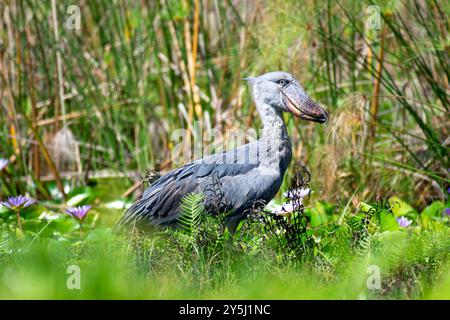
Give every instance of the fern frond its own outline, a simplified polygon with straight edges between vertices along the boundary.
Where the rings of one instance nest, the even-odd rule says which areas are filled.
[[[180,205],[180,214],[178,218],[178,224],[181,231],[186,234],[191,235],[195,235],[198,230],[204,214],[204,195],[201,193],[189,193],[182,198]]]

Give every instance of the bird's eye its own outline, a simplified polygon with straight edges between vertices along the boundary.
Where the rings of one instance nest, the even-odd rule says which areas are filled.
[[[280,86],[284,87],[285,86],[289,83],[288,80],[282,79],[280,80],[277,81],[277,82]]]

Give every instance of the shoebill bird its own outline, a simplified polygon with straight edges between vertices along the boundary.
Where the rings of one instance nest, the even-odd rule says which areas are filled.
[[[207,192],[213,177],[219,182],[224,201],[230,210],[230,214],[226,218],[226,223],[230,232],[234,232],[239,222],[245,218],[247,210],[251,208],[256,201],[268,203],[277,193],[282,183],[285,172],[292,158],[292,146],[282,116],[282,112],[289,112],[295,116],[305,120],[320,123],[326,123],[328,116],[327,112],[309,97],[297,80],[289,73],[278,71],[269,73],[253,78],[246,78],[252,89],[255,104],[263,124],[262,134],[258,140],[221,153],[211,155],[184,165],[167,173],[151,184],[145,191],[141,199],[134,203],[126,212],[118,224],[119,227],[134,225],[171,225],[176,224],[179,213],[180,200],[187,194],[193,192]],[[217,201],[210,197],[205,197],[205,201]],[[215,206],[205,202],[205,206]]]

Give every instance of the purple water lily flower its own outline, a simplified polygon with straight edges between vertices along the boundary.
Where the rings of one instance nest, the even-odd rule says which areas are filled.
[[[8,165],[9,161],[9,160],[1,158],[0,159],[0,171],[1,171]]]
[[[35,199],[20,195],[16,197],[10,196],[6,201],[0,202],[0,205],[2,205],[10,209],[15,211],[17,216],[17,225],[20,230],[23,231],[22,225],[20,219],[20,210],[24,208],[28,207],[36,203],[37,202]]]
[[[36,203],[37,202],[35,199],[20,195],[16,197],[10,196],[6,201],[0,202],[0,204],[10,209],[14,210],[18,210],[24,208],[25,208]]]
[[[76,220],[81,223],[85,218],[87,214],[92,207],[93,206],[87,205],[83,205],[85,206],[80,206],[67,209],[66,212],[68,214],[74,218]]]
[[[408,227],[412,222],[412,221],[402,216],[403,217],[396,218],[397,221],[400,227]]]

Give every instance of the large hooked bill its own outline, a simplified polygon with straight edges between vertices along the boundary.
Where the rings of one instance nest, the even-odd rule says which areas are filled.
[[[325,123],[328,119],[328,113],[308,96],[304,90],[300,86],[294,85],[289,85],[288,87],[281,90],[283,97],[284,102],[289,112],[296,116],[305,120],[311,121],[319,123]]]

